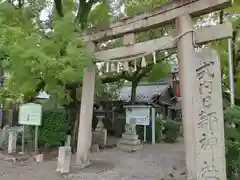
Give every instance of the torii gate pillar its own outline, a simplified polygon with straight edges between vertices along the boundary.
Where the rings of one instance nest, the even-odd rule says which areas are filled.
[[[93,109],[94,99],[95,81],[96,65],[92,63],[86,67],[84,71],[83,82],[81,101],[79,126],[78,135],[77,153],[76,158],[76,165],[81,168],[83,168],[90,165],[90,160],[89,158],[90,154],[90,150],[92,138],[92,121]],[[88,49],[93,52],[96,50],[96,44],[92,42],[88,42],[87,45]]]
[[[195,143],[194,120],[194,97],[195,69],[195,62],[193,40],[193,36],[191,32],[189,32],[181,37],[178,41],[177,46],[177,50],[178,54],[177,54],[179,62],[180,78],[180,85],[182,101],[182,117],[184,129],[184,140],[187,171],[188,180],[196,179],[195,156]],[[193,28],[192,25],[191,19],[189,15],[183,15],[178,17],[176,21],[176,28],[179,34],[186,32]]]

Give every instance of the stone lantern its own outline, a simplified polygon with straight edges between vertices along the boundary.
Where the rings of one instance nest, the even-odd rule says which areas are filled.
[[[105,113],[102,106],[100,106],[100,108],[96,110],[95,109],[95,114],[98,120],[97,126],[95,130],[95,131],[99,130],[99,131],[103,129],[104,127],[103,119],[106,117]]]
[[[174,93],[175,96],[180,97],[180,87],[179,80],[180,82],[179,74],[179,70],[177,66],[175,66],[172,70],[171,75],[172,73],[172,85]]]
[[[100,106],[100,108],[94,111],[95,114],[98,120],[98,121],[95,131],[94,129],[93,137],[94,135],[93,139],[93,143],[95,144],[98,144],[99,146],[103,146],[102,147],[107,145],[107,131],[104,127],[104,125],[103,120],[106,116],[105,112],[102,106]]]

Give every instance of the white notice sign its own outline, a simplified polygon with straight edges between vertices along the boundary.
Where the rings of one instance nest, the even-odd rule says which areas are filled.
[[[147,117],[136,117],[136,125],[149,125],[149,116],[145,116]]]
[[[148,107],[135,107],[131,108],[127,108],[126,111],[126,123],[128,124],[145,125],[149,125],[150,123],[150,108]]]
[[[28,103],[21,105],[19,109],[19,124],[26,125],[41,125],[42,117],[42,106],[39,104],[31,103]]]

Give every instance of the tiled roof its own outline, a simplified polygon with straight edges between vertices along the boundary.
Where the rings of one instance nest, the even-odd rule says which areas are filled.
[[[49,99],[50,95],[48,94],[44,91],[41,92],[40,91],[36,98],[41,99]]]
[[[141,102],[150,102],[153,96],[157,94],[159,95],[164,92],[169,88],[169,83],[167,82],[158,82],[160,83],[148,84],[141,84],[137,87],[136,92],[136,101]],[[127,102],[130,101],[131,95],[131,86],[123,86],[119,91],[119,95],[117,99],[118,100]]]

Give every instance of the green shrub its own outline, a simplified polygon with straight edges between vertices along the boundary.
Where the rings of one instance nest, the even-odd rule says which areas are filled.
[[[240,173],[240,107],[236,106],[234,107],[229,107],[229,108],[225,110],[224,115],[225,129],[225,133],[226,159],[227,171],[227,175],[229,180],[237,180]]]
[[[180,135],[181,123],[173,120],[167,120],[165,124],[164,125],[165,128],[163,132],[164,134],[164,140],[165,142],[169,142],[171,143],[176,142],[176,141]]]
[[[121,118],[117,119],[114,121],[114,129],[115,131],[114,136],[116,137],[120,137],[123,135],[121,134],[125,132],[125,124],[126,120],[122,118],[120,119]]]
[[[67,116],[64,110],[63,109],[60,109],[56,110],[44,110],[42,116],[42,124],[39,128],[39,136],[38,138],[40,147],[51,148],[57,147],[62,145],[65,141],[66,137],[67,134],[70,129],[70,125],[68,121]],[[34,133],[34,128],[31,129],[32,133]]]

